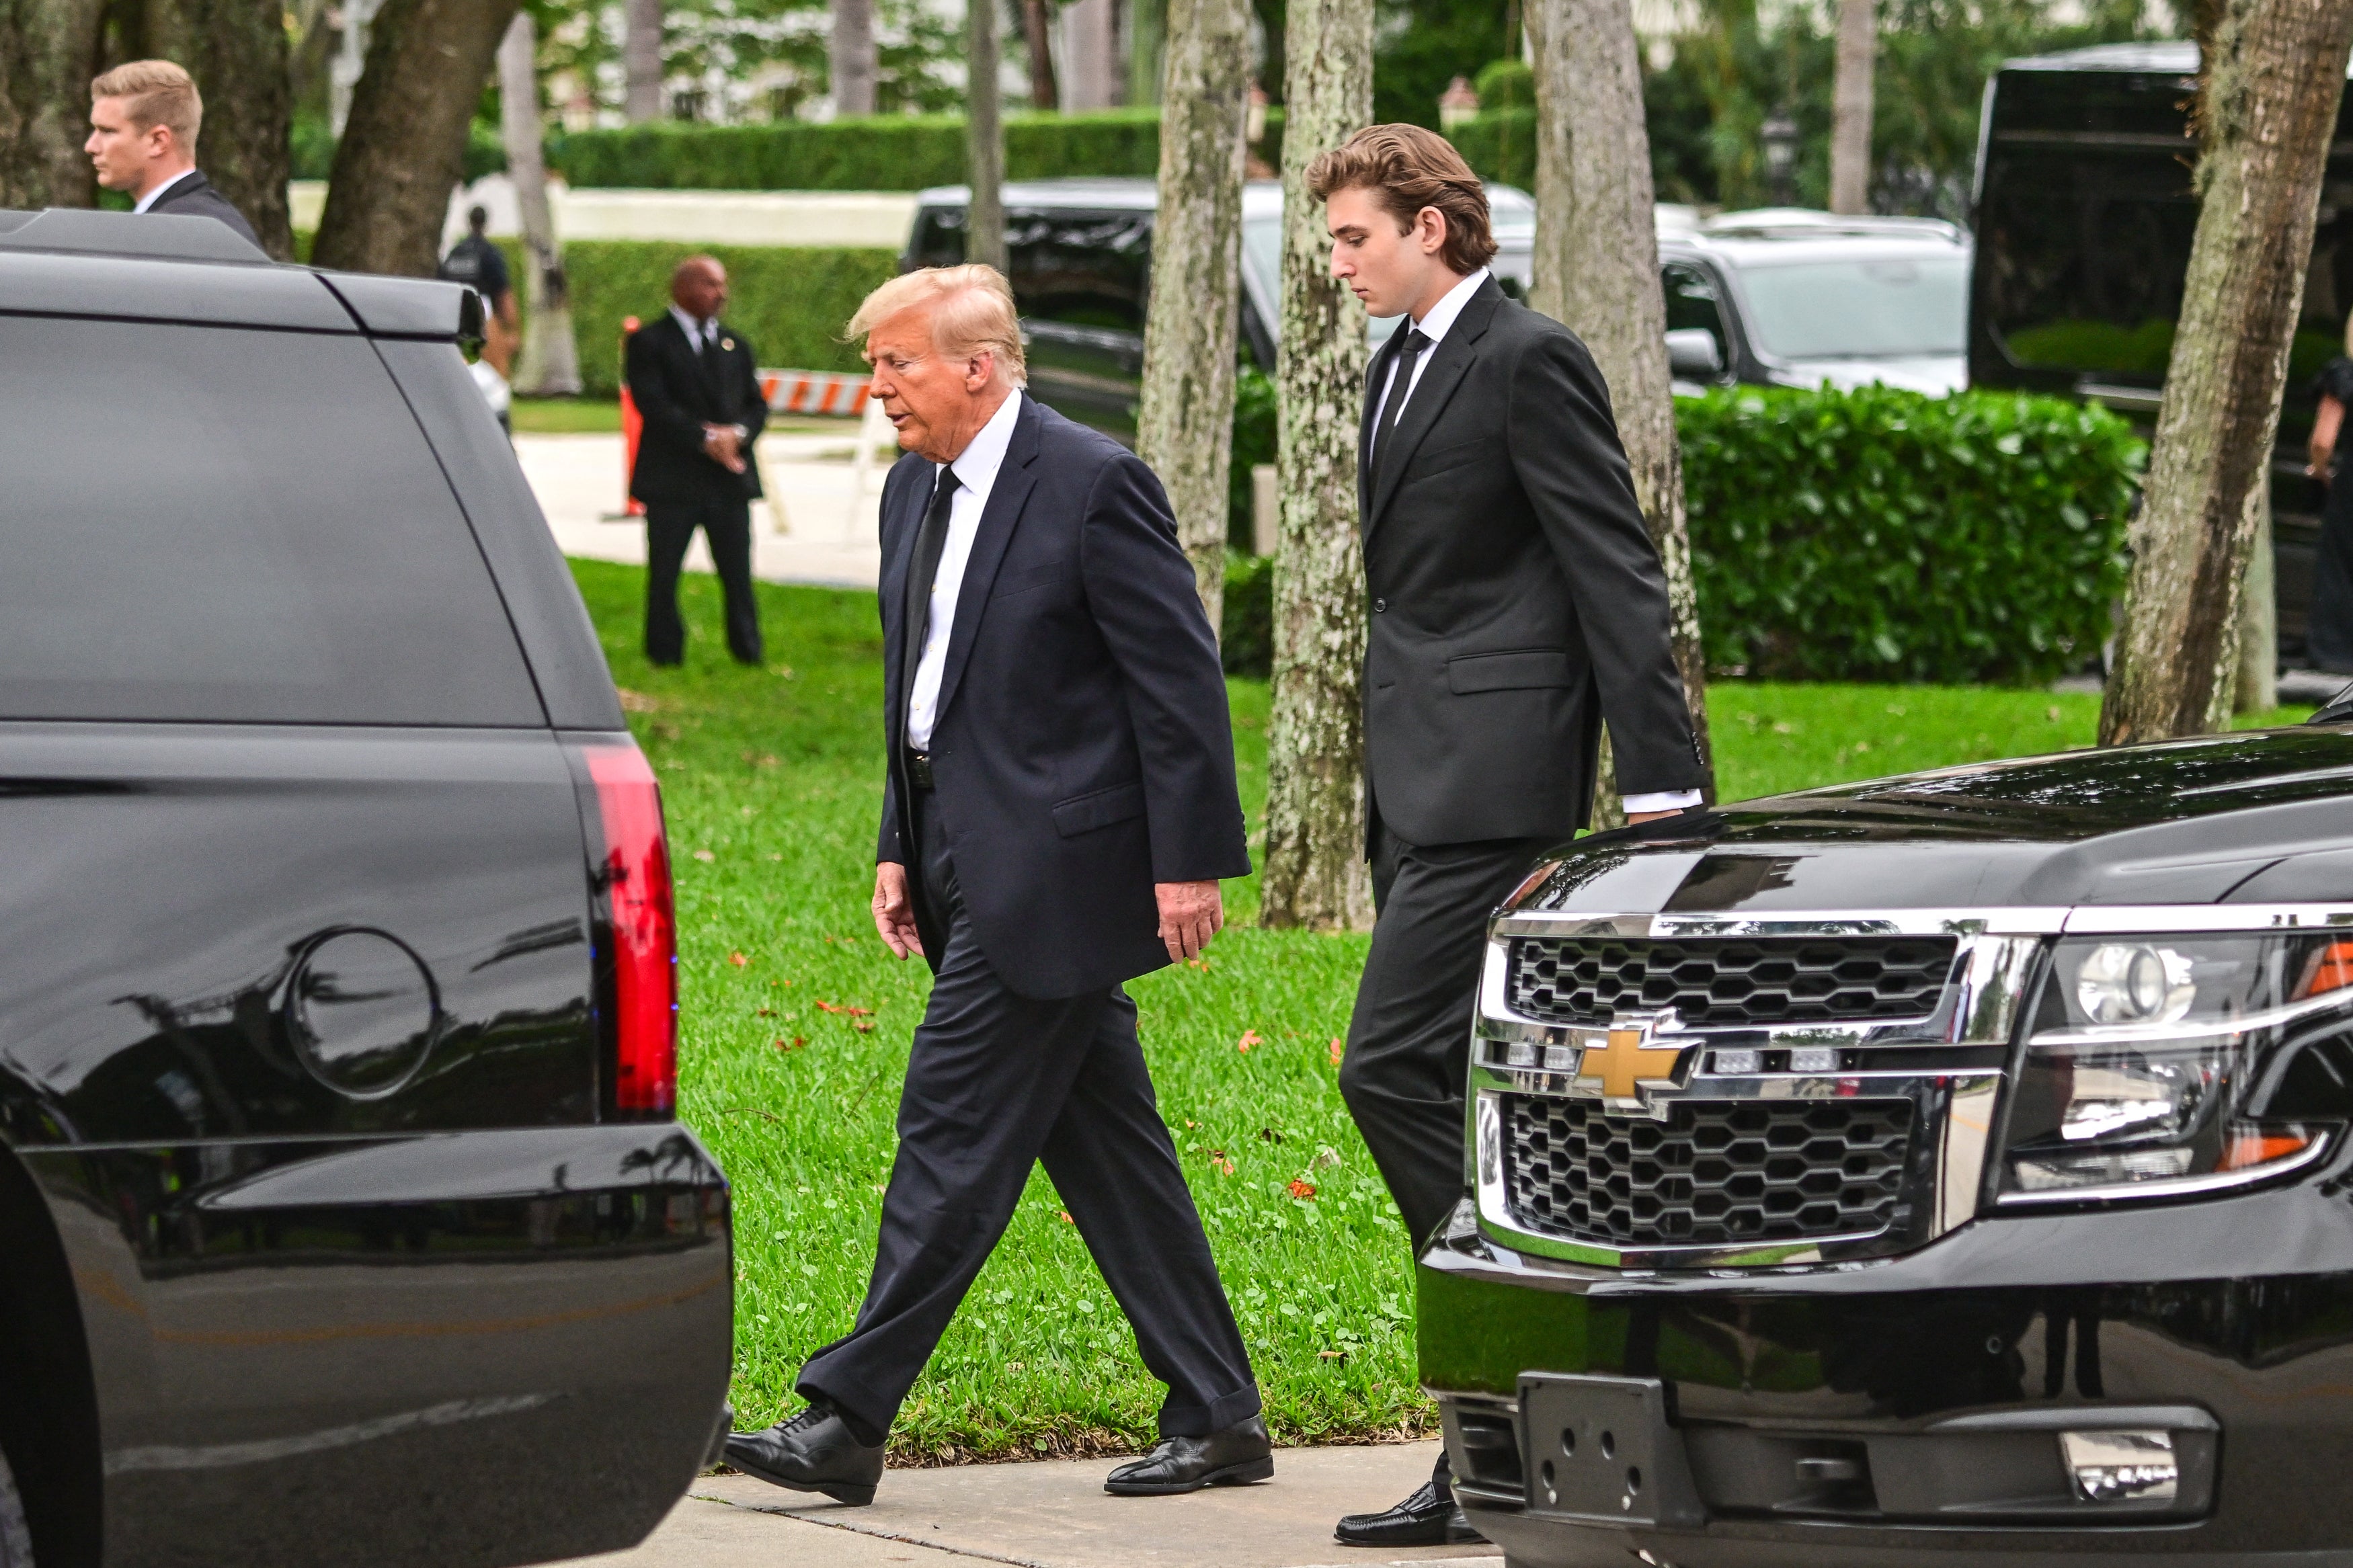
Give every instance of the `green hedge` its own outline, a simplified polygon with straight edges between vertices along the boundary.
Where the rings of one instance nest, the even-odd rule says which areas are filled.
[[[1535,184],[1535,128],[1534,108],[1514,108],[1478,114],[1454,127],[1448,136],[1472,169],[1483,178],[1533,191]]]
[[[1986,393],[1940,398],[1874,386],[1851,392],[1732,388],[1677,403],[1701,627],[1711,668],[1775,679],[2042,683],[2066,672],[2100,646],[2125,580],[2124,535],[2146,450],[2125,420],[2101,408],[2059,399]]]
[[[965,127],[961,115],[882,115],[822,123],[786,121],[732,127],[656,121],[625,128],[557,134],[548,141],[548,161],[575,186],[693,189],[914,190],[966,178]],[[1022,113],[1006,118],[1007,177],[1018,180],[1073,175],[1155,175],[1158,159],[1158,111],[1155,109],[1126,109],[1073,113]]]
[[[1219,649],[1227,673],[1267,679],[1271,670],[1273,559],[1233,551],[1228,553],[1223,592]]]

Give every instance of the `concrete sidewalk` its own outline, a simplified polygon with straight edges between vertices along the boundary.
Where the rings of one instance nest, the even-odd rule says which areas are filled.
[[[878,513],[881,481],[892,458],[879,457],[871,467],[868,494],[854,497],[851,455],[856,427],[847,423],[841,435],[773,435],[759,441],[760,459],[771,496],[781,502],[789,531],[776,532],[771,508],[755,502],[752,510],[754,575],[767,581],[871,589],[879,577]],[[522,435],[513,440],[517,457],[565,554],[640,564],[647,559],[643,520],[621,518],[626,489],[623,443],[617,435]],[[686,570],[712,571],[705,541],[699,532],[689,550]]]
[[[1120,1459],[1098,1459],[898,1470],[887,1472],[874,1506],[854,1510],[738,1475],[703,1477],[647,1543],[630,1552],[579,1560],[571,1568],[769,1568],[786,1563],[859,1568],[892,1564],[944,1568],[985,1562],[1046,1568],[1385,1568],[1396,1563],[1451,1559],[1470,1568],[1504,1568],[1501,1554],[1485,1545],[1398,1552],[1356,1552],[1334,1542],[1330,1527],[1341,1513],[1385,1507],[1427,1479],[1437,1455],[1436,1443],[1279,1450],[1272,1481],[1166,1499],[1121,1499],[1103,1492],[1101,1479]]]

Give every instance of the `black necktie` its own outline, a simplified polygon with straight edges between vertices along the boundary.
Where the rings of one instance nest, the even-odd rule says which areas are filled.
[[[952,467],[944,467],[940,471],[934,493],[921,525],[906,585],[906,622],[911,633],[905,654],[907,689],[912,696],[915,671],[921,661],[927,638],[931,596],[948,531],[953,498],[960,483]]]
[[[1385,449],[1388,434],[1401,419],[1406,399],[1411,389],[1413,374],[1420,356],[1432,346],[1432,341],[1415,327],[1409,328],[1401,355],[1396,363],[1374,432],[1374,451],[1376,463]]]

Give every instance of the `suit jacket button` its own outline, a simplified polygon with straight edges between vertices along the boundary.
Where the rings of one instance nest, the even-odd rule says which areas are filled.
[[[1385,613],[1387,606],[1386,598],[1377,598],[1374,602],[1372,607],[1375,613]]]

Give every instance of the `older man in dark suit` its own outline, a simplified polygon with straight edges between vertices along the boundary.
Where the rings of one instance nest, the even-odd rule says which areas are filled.
[[[1486,267],[1494,250],[1483,186],[1450,143],[1421,127],[1382,124],[1316,159],[1307,176],[1334,240],[1333,268],[1376,317],[1408,316],[1370,363],[1361,433],[1360,516],[1370,621],[1364,679],[1368,844],[1378,916],[1339,1075],[1343,1092],[1419,1250],[1461,1200],[1468,1040],[1486,920],[1546,847],[1571,837],[1589,815],[1600,726],[1607,721],[1628,817],[1639,822],[1700,804],[1701,764],[1685,697],[1672,658],[1664,575],[1638,505],[1601,375],[1571,331],[1504,296]],[[1442,1458],[1430,1483],[1391,1510],[1342,1519],[1337,1538],[1350,1545],[1411,1546],[1476,1538],[1455,1507]]]
[[[810,1357],[797,1379],[809,1407],[777,1427],[729,1439],[728,1462],[774,1483],[860,1504],[872,1499],[889,1425],[1007,1224],[1033,1163],[1041,1161],[1134,1330],[1145,1363],[1167,1387],[1156,1447],[1105,1481],[1114,1494],[1170,1494],[1264,1479],[1273,1468],[1256,1384],[1146,1069],[1124,980],[1198,954],[1222,923],[1218,879],[1249,870],[1224,687],[1214,640],[1159,481],[1136,456],[1026,397],[1020,332],[1003,276],[971,266],[912,272],[876,289],[853,321],[903,449],[881,500],[887,777],[872,913],[886,943],[933,965],[934,984],[912,1048],[871,1283],[852,1331]]]
[[[723,586],[728,648],[739,663],[760,664],[763,647],[753,581],[749,502],[763,493],[753,448],[768,415],[749,342],[720,319],[729,295],[725,269],[715,258],[702,255],[681,262],[672,276],[670,310],[629,336],[625,357],[628,385],[644,425],[629,489],[647,508],[649,562],[645,647],[650,663],[676,666],[683,658],[685,633],[676,601],[681,563],[697,528],[703,531]]]

